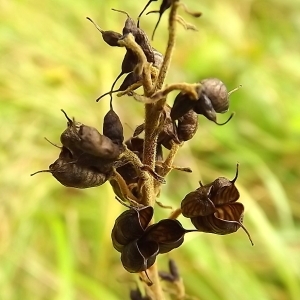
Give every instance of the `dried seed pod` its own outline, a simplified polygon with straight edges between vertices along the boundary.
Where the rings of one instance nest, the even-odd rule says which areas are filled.
[[[103,133],[104,135],[112,140],[112,142],[119,146],[123,145],[124,140],[123,127],[119,117],[113,109],[112,107],[111,107],[107,114],[104,116],[103,127]]]
[[[244,208],[243,204],[239,203],[233,203],[227,204],[217,208],[215,213],[210,215],[191,218],[191,221],[198,230],[202,232],[210,233],[222,235],[230,234],[236,232],[240,227],[244,230],[253,246],[254,244],[248,231],[243,225],[243,216]]]
[[[178,220],[168,219],[164,219],[155,224],[152,225],[147,228],[144,235],[140,240],[146,244],[150,241],[155,241],[159,246],[159,253],[165,253],[169,252],[174,249],[179,247],[184,241],[184,236],[188,231],[183,228],[181,224]]]
[[[96,128],[88,126],[70,119],[64,111],[63,111],[68,121],[68,127],[61,135],[61,143],[73,153],[83,152],[101,158],[114,160],[120,155],[121,151],[120,147],[112,142],[112,140],[105,136],[100,134]]]
[[[150,206],[146,206],[138,209],[131,209],[124,212],[116,219],[114,227],[113,227],[111,235],[114,248],[118,251],[121,252],[124,247],[131,242],[141,237],[152,218],[153,214],[153,208]]]
[[[223,82],[216,78],[209,78],[201,81],[202,86],[201,89],[200,98],[196,102],[194,107],[194,111],[199,114],[203,115],[208,119],[214,122],[219,125],[224,125],[233,117],[233,113],[226,122],[221,124],[217,123],[216,118],[216,113],[224,113],[228,111],[229,107],[229,102],[227,89]]]
[[[223,82],[216,78],[210,78],[200,81],[201,85],[196,90],[199,98],[196,100],[191,99],[188,94],[185,94],[181,92],[176,96],[171,112],[171,118],[174,120],[178,119],[187,113],[188,111],[193,110],[198,114],[202,114],[208,119],[214,122],[218,125],[223,125],[227,123],[233,117],[232,113],[225,123],[218,123],[216,119],[216,113],[224,113],[229,109],[229,104],[228,97],[230,93],[228,93],[226,87]]]
[[[96,128],[90,127],[91,126],[82,125],[79,129],[78,134],[81,139],[79,146],[81,150],[87,153],[103,158],[112,159],[116,159],[120,154],[120,149],[117,145],[112,142],[112,140],[104,135],[101,135]]]
[[[233,180],[229,180],[223,177],[220,177],[211,183],[203,186],[200,181],[200,187],[195,191],[188,194],[183,200],[181,205],[182,213],[185,217],[190,217],[193,224],[200,231],[223,235],[232,233],[237,231],[241,226],[247,235],[250,241],[253,245],[250,235],[242,224],[243,218],[244,206],[240,203],[236,203],[239,197],[239,193],[234,184],[238,176],[238,166],[237,164],[236,174]]]
[[[86,19],[93,23],[96,28],[102,35],[103,40],[109,45],[115,47],[120,47],[119,43],[117,42],[122,38],[122,34],[119,33],[114,31],[105,31],[100,28],[91,18],[87,17],[86,18]]]
[[[195,100],[190,99],[188,95],[181,92],[176,96],[173,106],[171,109],[170,115],[172,119],[174,121],[180,118],[190,111],[191,110],[193,110],[195,105]]]
[[[70,151],[67,148],[63,147],[58,159],[54,163],[49,166],[49,170],[45,170],[39,171],[31,175],[43,172],[48,172],[52,174],[61,184],[67,187],[72,187],[81,189],[95,187],[99,186],[106,182],[112,174],[110,173],[103,173],[99,172],[96,168],[86,166],[78,164],[74,160]]]
[[[231,204],[227,204],[217,208],[215,213],[207,216],[195,217],[191,218],[191,220],[194,225],[199,231],[216,234],[223,235],[229,234],[237,231],[242,225],[243,216],[244,208],[243,204],[239,203],[233,203]]]
[[[187,141],[193,138],[193,137],[197,131],[198,127],[198,115],[192,110],[190,110],[180,118],[179,117],[177,128],[177,133],[179,141],[182,142]]]
[[[128,272],[132,273],[136,273],[140,272],[145,271],[153,265],[159,252],[159,248],[157,242],[149,242],[146,244],[140,243],[137,239],[124,247],[121,254],[121,261],[124,267]]]
[[[235,179],[229,180],[224,177],[220,177],[215,180],[212,184],[212,188],[211,192],[210,197],[215,205],[221,205],[227,203],[235,202],[239,199],[240,195],[238,190],[235,185],[235,181],[237,180],[238,176],[238,167],[239,165],[237,163],[236,170],[236,174],[234,178]]]
[[[215,212],[215,206],[211,199],[210,198],[209,199],[212,188],[211,184],[210,186],[205,185],[200,188],[187,194],[183,200],[182,199],[181,205],[182,215],[189,218],[200,216],[204,216],[209,215]]]
[[[129,16],[127,12],[119,10],[113,9],[115,11],[126,14],[127,15],[127,19],[124,26],[123,31],[123,36],[124,36],[130,33],[134,36],[136,42],[142,49],[146,57],[148,62],[153,63],[155,63],[155,57],[152,46],[151,47],[150,42],[145,32],[140,28],[139,29],[133,19]]]
[[[130,150],[136,154],[141,160],[143,156],[144,139],[140,138],[136,136],[137,137],[132,137],[125,142],[125,143],[129,150]]]
[[[206,96],[210,101],[216,113],[223,113],[228,111],[229,107],[229,102],[227,89],[225,85],[222,81],[217,78],[207,78],[209,79],[205,79],[200,82],[202,84],[201,95],[202,97]],[[199,106],[201,103],[201,101],[199,101]]]
[[[162,145],[166,148],[170,150],[172,146],[172,141],[173,141],[178,144],[180,144],[180,142],[177,135],[177,129],[175,125],[175,122],[171,119],[170,114],[171,108],[167,105],[165,105],[163,112],[163,116],[164,120],[162,128],[157,141],[158,145]]]

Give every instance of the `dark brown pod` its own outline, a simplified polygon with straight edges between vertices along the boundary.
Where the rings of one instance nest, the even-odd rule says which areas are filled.
[[[193,110],[197,101],[190,99],[188,95],[181,92],[176,96],[173,106],[171,109],[170,115],[171,119],[175,121],[176,120],[180,118],[191,110]]]
[[[193,137],[197,131],[198,127],[198,115],[192,110],[190,110],[180,118],[179,117],[177,128],[177,133],[179,141],[182,142],[187,141],[193,138]]]
[[[210,101],[215,112],[220,113],[224,113],[228,111],[229,107],[228,91],[225,85],[222,81],[217,78],[207,78],[209,79],[205,79],[200,82],[202,86],[201,91],[201,95],[202,97],[206,96]],[[199,104],[201,108],[201,99],[200,99],[198,104]]]
[[[200,231],[208,233],[212,233],[222,235],[230,234],[236,232],[242,225],[244,208],[243,204],[239,203],[231,203],[233,204],[228,204],[217,208],[215,213],[207,216],[198,217],[190,218],[195,227]]]
[[[187,194],[183,200],[182,199],[181,205],[182,215],[186,217],[191,218],[199,216],[205,216],[214,213],[216,209],[214,204],[210,198],[210,193],[212,188],[211,184],[210,186],[203,186],[200,188]]]
[[[229,102],[227,89],[223,82],[216,78],[210,78],[201,81],[200,83],[202,84],[200,96],[194,107],[194,111],[199,114],[203,115],[208,119],[214,122],[219,125],[224,125],[232,118],[233,114],[232,113],[228,120],[223,123],[218,123],[216,120],[216,113],[224,113],[228,111],[229,107]]]
[[[218,123],[216,117],[216,113],[223,113],[227,111],[229,107],[228,93],[226,87],[223,82],[216,78],[210,78],[200,81],[201,85],[197,89],[197,93],[199,98],[196,100],[191,99],[188,95],[181,92],[176,96],[171,112],[171,117],[173,120],[177,120],[188,112],[188,111],[193,110],[198,114],[202,114],[208,119],[214,122],[218,125],[223,125],[227,123],[233,117],[233,113],[224,123]]]
[[[140,240],[147,244],[150,241],[155,241],[159,246],[159,253],[165,253],[169,252],[174,249],[179,247],[184,241],[184,236],[187,231],[183,228],[181,224],[178,220],[168,219],[164,219],[155,224],[152,225],[147,228],[144,235]]]
[[[114,248],[118,251],[121,252],[124,246],[135,240],[139,238],[143,235],[145,230],[153,216],[153,209],[151,206],[147,206],[139,209],[131,209],[124,212],[116,219],[114,227],[113,227],[111,235]]]
[[[163,112],[164,114],[164,122],[160,133],[158,137],[157,143],[162,145],[166,148],[170,150],[172,146],[172,141],[173,141],[178,144],[180,143],[180,142],[177,135],[177,129],[174,121],[171,119],[170,114],[171,108],[167,105],[166,105]]]
[[[74,154],[83,152],[94,156],[113,160],[117,158],[120,154],[120,147],[113,143],[112,140],[105,136],[100,134],[96,128],[89,126],[83,124],[70,119],[64,111],[63,111],[68,121],[68,127],[61,135],[60,139],[62,144],[67,148]]]
[[[150,42],[145,32],[140,28],[138,28],[136,24],[132,18],[124,11],[113,9],[115,11],[126,14],[127,18],[123,29],[123,36],[125,36],[129,34],[130,33],[134,36],[136,43],[139,44],[145,54],[146,57],[148,62],[155,63],[155,58],[152,46],[151,47]]]
[[[78,164],[74,159],[70,151],[67,148],[63,147],[58,159],[54,163],[49,166],[49,170],[44,170],[33,173],[32,175],[43,172],[48,172],[52,174],[61,184],[67,187],[72,187],[81,189],[95,187],[99,186],[106,182],[111,175],[111,173],[104,173],[100,172],[95,168],[82,165]]]
[[[122,37],[123,36],[119,33],[114,31],[103,31],[102,36],[104,41],[109,45],[115,47],[120,47],[119,43],[118,42]]]
[[[72,187],[81,189],[95,187],[99,186],[106,182],[108,178],[107,174],[100,173],[96,170],[90,167],[86,167],[74,163],[66,162],[61,159],[59,159],[49,166],[49,169],[52,175],[63,185],[67,187]]]
[[[143,153],[144,139],[142,138],[136,137],[132,137],[125,142],[125,143],[128,149],[135,153],[142,161]]]
[[[215,205],[220,205],[228,203],[236,202],[239,199],[240,195],[238,190],[235,185],[235,181],[237,180],[238,176],[238,165],[237,163],[236,174],[233,180],[228,180],[228,179],[224,177],[220,177],[215,180],[212,184],[212,188],[213,187],[211,192],[210,197],[212,201]]]
[[[158,244],[155,242],[149,242],[146,244],[140,243],[137,239],[124,247],[121,254],[121,261],[124,267],[128,272],[133,273],[137,273],[145,271],[149,268],[155,263],[156,257],[159,252]]]
[[[91,18],[87,17],[87,21],[88,20],[94,24],[94,25],[97,29],[102,35],[103,40],[109,45],[115,47],[120,47],[119,43],[118,42],[121,37],[122,39],[122,34],[119,33],[114,31],[105,31],[100,28]]]
[[[123,144],[124,140],[123,127],[119,117],[116,113],[112,108],[108,111],[108,113],[104,116],[103,127],[103,134],[107,137],[111,139],[113,143],[120,146]]]
[[[114,144],[112,140],[104,135],[101,135],[96,128],[84,125],[82,125],[79,129],[78,134],[81,140],[80,141],[79,146],[82,151],[88,153],[92,155],[97,156],[108,159],[116,159],[120,154],[120,147]]]

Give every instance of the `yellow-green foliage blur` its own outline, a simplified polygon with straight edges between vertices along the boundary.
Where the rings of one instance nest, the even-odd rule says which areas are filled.
[[[129,288],[135,288],[136,277],[126,272],[121,265],[119,253],[112,248],[110,233],[115,219],[124,209],[115,199],[109,184],[86,190],[77,190],[63,187],[48,172],[31,177],[31,173],[48,167],[58,156],[59,150],[47,142],[44,137],[57,144],[66,124],[61,108],[81,122],[101,129],[103,116],[109,108],[109,97],[96,104],[95,99],[108,90],[119,71],[125,49],[110,47],[104,43],[98,31],[85,19],[88,15],[105,30],[121,31],[126,17],[110,8],[124,9],[135,19],[147,1],[57,0],[0,0],[0,199],[0,300],[106,300],[129,299]],[[163,204],[178,207],[182,198],[189,192],[198,187],[198,180],[207,183],[220,176],[234,178],[236,163],[240,162],[240,174],[237,183],[245,209],[244,225],[250,232],[255,244],[253,248],[242,229],[232,235],[222,236],[200,233],[190,233],[180,248],[158,258],[159,268],[166,270],[169,257],[175,259],[183,276],[188,295],[200,300],[298,300],[300,296],[300,80],[300,2],[296,0],[248,0],[208,1],[185,0],[189,8],[204,13],[200,19],[194,19],[181,10],[181,14],[186,21],[197,26],[198,32],[186,31],[179,24],[177,44],[167,82],[195,82],[208,77],[219,77],[230,90],[242,84],[242,88],[231,96],[230,110],[237,113],[226,126],[218,126],[200,116],[198,134],[182,148],[176,160],[176,165],[192,167],[192,175],[175,171],[168,177],[159,199]],[[114,106],[123,123],[128,138],[136,125],[143,123],[143,106],[129,97],[114,99]],[[167,39],[167,14],[164,14],[152,45],[164,53]],[[158,15],[143,15],[141,25],[150,36]],[[167,217],[170,211],[156,206],[156,220]],[[150,9],[157,9],[161,1],[151,3]],[[180,217],[186,228],[192,228],[192,224]],[[219,122],[226,121],[228,114],[219,116]],[[171,104],[176,94],[171,94],[167,101]]]

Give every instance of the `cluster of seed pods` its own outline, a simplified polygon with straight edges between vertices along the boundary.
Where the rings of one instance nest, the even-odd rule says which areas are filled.
[[[111,110],[104,116],[103,131],[101,135],[96,128],[83,124],[72,119],[62,110],[67,120],[67,127],[60,136],[62,146],[58,146],[61,150],[58,159],[49,166],[49,170],[39,171],[33,174],[44,172],[49,172],[63,185],[67,187],[82,188],[80,189],[100,186],[112,176],[114,165],[124,150],[123,141],[123,127],[119,118],[115,112]]]
[[[62,110],[67,120],[67,127],[60,136],[61,146],[54,145],[60,149],[59,157],[49,166],[49,170],[45,170],[34,173],[49,172],[64,186],[83,189],[99,186],[109,180],[117,198],[130,203],[129,209],[123,212],[116,220],[111,233],[113,247],[121,254],[121,261],[124,268],[129,272],[133,273],[144,272],[154,264],[158,254],[167,253],[183,244],[186,233],[195,231],[223,235],[234,233],[240,228],[244,229],[252,243],[251,237],[243,225],[244,205],[238,202],[240,195],[235,183],[238,177],[238,164],[234,179],[230,180],[221,176],[205,186],[200,181],[200,187],[186,195],[181,202],[181,212],[183,217],[190,219],[195,228],[191,230],[184,229],[180,222],[173,218],[163,219],[153,224],[154,207],[142,204],[141,181],[141,170],[147,170],[156,180],[163,182],[159,175],[159,164],[164,162],[163,147],[171,151],[174,144],[181,144],[192,139],[198,131],[198,118],[200,114],[219,125],[224,125],[233,117],[232,113],[225,123],[217,123],[217,114],[227,112],[229,108],[229,93],[223,82],[217,78],[208,78],[200,81],[194,90],[196,98],[182,89],[175,98],[172,106],[165,104],[161,110],[156,149],[155,166],[154,170],[142,164],[145,145],[145,139],[139,136],[146,129],[144,123],[136,127],[131,137],[125,141],[122,122],[112,107],[112,93],[119,92],[129,95],[143,84],[142,68],[138,56],[132,49],[125,46],[126,50],[121,67],[121,72],[113,83],[110,91],[100,96],[97,100],[108,94],[111,96],[110,109],[104,117],[102,135],[96,128],[83,124],[72,119]],[[163,55],[152,47],[146,34],[139,26],[140,18],[147,7],[156,0],[150,0],[140,14],[137,23],[124,11],[116,10],[127,15],[122,32],[104,31],[89,18],[101,33],[104,41],[111,47],[122,47],[124,38],[130,34],[134,37],[134,41],[143,52],[150,66],[151,78],[155,79],[164,60]],[[173,261],[170,265],[170,274],[162,273],[161,278],[170,282],[180,280]],[[155,27],[152,38],[164,12],[172,6],[173,1],[163,0],[159,10],[159,19]],[[131,300],[146,300],[146,297],[142,297],[140,291],[136,290],[131,293]],[[127,73],[124,80],[118,89],[114,90],[115,85],[119,78]]]

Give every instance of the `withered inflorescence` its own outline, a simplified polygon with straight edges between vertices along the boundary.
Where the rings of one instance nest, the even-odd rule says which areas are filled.
[[[113,247],[121,254],[122,265],[129,273],[140,273],[143,282],[155,286],[143,296],[139,288],[130,292],[130,299],[161,299],[162,293],[155,264],[157,255],[167,253],[183,245],[185,233],[194,232],[202,232],[223,235],[234,233],[240,228],[244,229],[252,243],[249,233],[243,225],[244,205],[238,201],[240,195],[235,183],[238,177],[238,164],[235,178],[231,180],[224,177],[220,177],[205,185],[200,182],[200,187],[186,194],[178,208],[171,213],[171,217],[154,222],[154,206],[156,201],[166,177],[173,169],[190,172],[191,168],[172,165],[176,154],[183,144],[196,136],[198,128],[198,117],[201,115],[219,125],[224,125],[232,118],[233,112],[224,124],[217,122],[217,114],[227,112],[229,108],[229,96],[235,89],[230,92],[219,78],[207,78],[194,83],[175,83],[164,86],[164,81],[169,68],[176,35],[176,24],[180,23],[186,29],[196,29],[177,14],[180,7],[187,13],[198,18],[202,13],[189,11],[185,5],[178,0],[162,0],[158,11],[149,11],[159,13],[159,18],[152,35],[152,39],[164,12],[169,11],[169,31],[168,44],[164,55],[152,47],[150,40],[144,30],[140,28],[140,21],[144,12],[154,0],[150,0],[140,14],[136,23],[126,11],[112,10],[126,15],[125,25],[119,32],[103,30],[89,18],[100,32],[104,41],[108,46],[126,48],[120,73],[112,84],[110,91],[98,97],[97,102],[106,95],[110,95],[110,108],[103,120],[102,134],[94,127],[83,124],[70,117],[62,110],[67,120],[67,127],[60,135],[61,146],[50,143],[60,149],[59,157],[45,170],[34,173],[49,172],[64,186],[81,189],[100,186],[107,181],[111,184],[116,197],[127,209],[115,221],[111,234]],[[145,104],[145,122],[135,128],[131,136],[125,139],[121,120],[113,108],[112,95],[118,91],[117,97],[125,95]],[[175,285],[180,295],[184,298],[184,291],[175,261],[170,260],[169,272],[160,272],[161,279]],[[180,215],[191,220],[195,229],[185,229],[177,219]],[[175,90],[180,90],[174,100],[167,103],[168,94]],[[125,73],[126,76],[118,89],[114,90],[115,84]],[[139,94],[134,91],[143,87],[143,93]],[[168,151],[167,158],[162,154]]]

